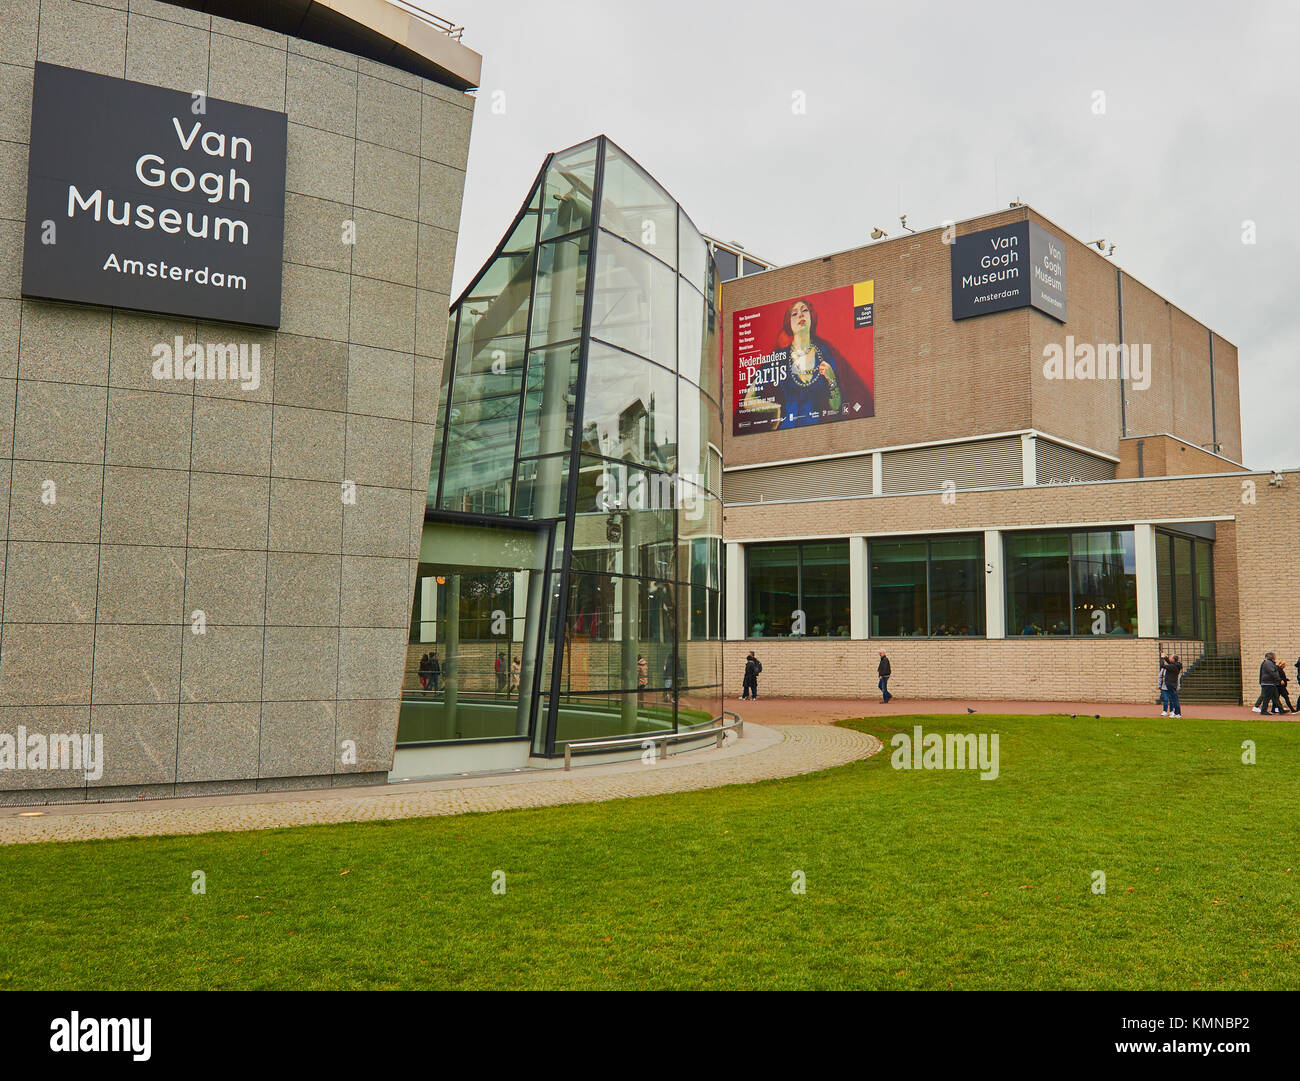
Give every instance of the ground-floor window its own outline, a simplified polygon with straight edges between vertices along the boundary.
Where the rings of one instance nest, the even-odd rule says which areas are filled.
[[[1158,530],[1155,537],[1156,549],[1157,595],[1159,615],[1159,632],[1162,638],[1198,639],[1204,641],[1215,641],[1213,570],[1213,542],[1204,538]]]
[[[747,550],[747,623],[750,637],[847,637],[850,632],[849,546],[847,539],[829,542],[793,543],[749,546]]]
[[[1124,635],[1137,633],[1136,562],[1133,528],[1071,532],[1011,533],[1004,535],[1008,635]]]
[[[869,545],[870,579],[870,636],[877,637],[942,636],[979,636],[985,634],[985,607],[983,561],[983,539],[981,535],[954,535],[929,538],[871,541]]]

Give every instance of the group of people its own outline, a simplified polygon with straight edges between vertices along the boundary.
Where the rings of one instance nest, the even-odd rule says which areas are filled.
[[[1296,708],[1293,704],[1288,691],[1289,679],[1286,672],[1287,662],[1277,660],[1275,653],[1267,652],[1260,668],[1259,679],[1261,691],[1252,708],[1254,712],[1265,714],[1296,713]],[[1296,668],[1300,672],[1300,658],[1296,663]],[[1296,699],[1300,702],[1300,692]]]
[[[498,651],[494,663],[494,674],[497,693],[515,693],[518,689],[521,666],[520,657],[515,657],[512,661],[508,661],[504,652]],[[444,672],[443,665],[438,656],[437,650],[433,650],[422,655],[417,668],[417,674],[422,690],[436,692],[440,690]]]

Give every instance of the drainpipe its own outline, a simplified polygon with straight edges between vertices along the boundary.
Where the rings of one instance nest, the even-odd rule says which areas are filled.
[[[1138,478],[1144,477],[1144,464],[1143,459],[1144,439],[1139,439],[1136,444],[1137,460],[1137,474]]]

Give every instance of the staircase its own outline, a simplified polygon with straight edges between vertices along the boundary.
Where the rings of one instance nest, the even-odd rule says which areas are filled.
[[[1198,703],[1242,704],[1241,656],[1239,644],[1234,642],[1223,643],[1180,640],[1159,643],[1160,652],[1180,656],[1185,666],[1179,693],[1181,702]]]

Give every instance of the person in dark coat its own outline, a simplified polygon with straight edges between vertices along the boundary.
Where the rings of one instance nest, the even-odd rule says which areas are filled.
[[[742,692],[741,699],[757,699],[758,695],[757,678],[762,669],[761,663],[757,659],[753,651],[748,654],[744,670]]]
[[[1181,718],[1181,706],[1179,698],[1179,691],[1182,671],[1184,666],[1178,656],[1162,658],[1165,695],[1168,702],[1168,715],[1172,717]]]
[[[1260,666],[1259,679],[1262,693],[1261,710],[1262,714],[1266,715],[1270,713],[1270,702],[1274,713],[1282,713],[1279,699],[1280,671],[1275,662],[1275,653],[1269,652]]]
[[[429,659],[429,689],[435,692],[438,692],[442,673],[442,666],[436,651],[431,652]]]
[[[887,684],[892,672],[891,665],[885,650],[881,648],[879,652],[880,660],[878,666],[878,687],[882,694],[882,704],[887,704],[893,697],[887,689]]]
[[[1287,712],[1295,713],[1295,709],[1288,692],[1289,679],[1286,671],[1287,666],[1285,661],[1276,661],[1279,672],[1279,706],[1284,702]]]
[[[430,659],[429,654],[425,653],[420,659],[417,671],[419,682],[422,690],[427,690],[429,685],[430,671],[429,663]]]

